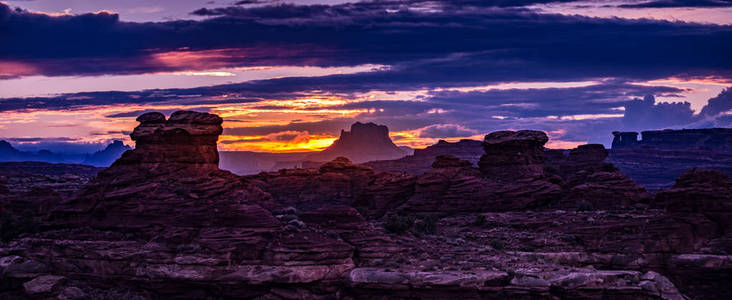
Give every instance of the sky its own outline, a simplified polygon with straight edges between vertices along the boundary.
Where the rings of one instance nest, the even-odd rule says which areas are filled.
[[[225,118],[220,150],[287,152],[322,150],[355,121],[388,125],[396,145],[421,148],[441,140],[477,139],[494,130],[542,129],[550,135],[552,148],[567,148],[586,143],[610,144],[612,131],[637,131],[671,128],[732,127],[732,0],[640,0],[612,1],[536,0],[385,0],[381,1],[155,0],[0,0],[0,137],[21,149],[67,149],[94,151],[115,139],[134,145],[127,135],[137,124],[134,117],[152,110],[168,114],[181,109],[215,113]]]

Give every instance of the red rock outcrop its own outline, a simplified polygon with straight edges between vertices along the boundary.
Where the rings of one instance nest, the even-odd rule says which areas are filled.
[[[565,192],[559,207],[577,208],[581,203],[586,208],[597,209],[603,209],[626,208],[636,204],[650,202],[651,195],[629,178],[623,174],[610,163],[604,162],[609,153],[602,145],[596,144],[580,145],[573,150],[547,150],[548,159],[544,169],[559,175],[563,180],[563,188]]]
[[[460,168],[463,167],[471,167],[472,165],[471,161],[462,160],[455,156],[451,155],[440,155],[435,158],[435,160],[432,164],[432,168],[438,169],[441,168],[447,168],[456,167]]]
[[[152,283],[157,297],[167,298],[174,295],[185,298],[196,298],[210,288],[206,283],[215,282],[218,288],[229,287],[218,293],[224,297],[250,297],[267,294],[274,285],[313,283],[336,279],[353,266],[354,247],[341,239],[329,236],[322,230],[310,227],[293,214],[272,212],[282,211],[284,206],[272,201],[272,196],[241,178],[217,167],[216,141],[221,131],[221,119],[214,115],[191,112],[176,112],[167,120],[159,113],[146,114],[137,119],[141,123],[131,135],[139,144],[110,167],[103,171],[73,198],[61,203],[42,225],[46,230],[40,235],[24,238],[2,251],[2,256],[18,257],[73,279],[86,278],[101,283],[91,289],[103,288],[104,281],[115,277],[115,284],[135,288]],[[12,279],[35,277],[33,272],[10,273],[4,266],[3,276]]]
[[[548,141],[548,137],[544,132],[528,130],[515,131],[500,131],[491,133],[485,137],[483,144],[485,152],[478,163],[479,168],[484,175],[502,180],[509,181],[521,178],[526,178],[539,177],[543,175],[543,164],[546,160],[543,147]]]
[[[461,160],[468,161],[471,165],[475,165],[484,152],[481,141],[471,140],[466,140],[468,139],[453,143],[442,140],[435,144],[422,149],[415,149],[414,154],[395,160],[389,160],[371,161],[363,164],[372,168],[378,172],[401,173],[407,173],[415,175],[420,175],[431,170],[433,163],[439,155],[449,155],[454,156]]]
[[[622,207],[626,179],[603,162],[605,151],[597,146],[580,147],[565,154],[543,151],[544,138],[537,132],[500,132],[489,137],[480,169],[457,157],[440,157],[431,163],[435,167],[421,175],[383,173],[341,157],[312,169],[286,170],[242,177],[217,169],[215,143],[221,123],[210,115],[182,111],[167,120],[159,114],[144,115],[134,137],[143,146],[133,149],[46,217],[37,232],[24,232],[8,241],[0,241],[0,298],[19,299],[169,299],[280,299],[467,298],[682,299],[686,297],[722,300],[732,293],[727,285],[732,264],[728,231],[716,214],[728,212],[729,179],[706,171],[693,171],[654,202],[664,208]],[[594,201],[588,198],[614,198],[598,202],[612,204],[608,211],[557,210],[550,207],[564,200]]]
[[[218,169],[219,155],[215,144],[223,130],[222,126],[223,120],[216,115],[186,111],[174,112],[167,121],[163,114],[154,112],[141,115],[136,119],[140,123],[129,136],[136,142],[136,150],[125,152],[121,158],[114,163],[118,166],[127,164],[143,166],[153,168],[160,164],[169,165],[173,164],[200,169],[209,169],[214,170]]]
[[[699,213],[719,224],[721,231],[732,237],[732,180],[725,174],[717,170],[697,169],[693,169],[684,173],[677,179],[676,184],[670,189],[661,191],[655,196],[654,206],[661,207],[673,213]]]

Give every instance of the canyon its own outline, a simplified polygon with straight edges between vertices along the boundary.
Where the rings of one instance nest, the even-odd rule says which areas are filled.
[[[401,159],[360,164],[340,156],[311,168],[285,169],[242,177],[221,169],[217,143],[224,120],[213,114],[179,111],[167,118],[161,113],[143,113],[130,137],[137,142],[106,170],[73,169],[83,174],[60,192],[35,194],[17,187],[8,175],[0,188],[2,238],[0,242],[0,299],[439,299],[459,297],[469,299],[610,299],[727,299],[732,293],[729,283],[732,264],[732,180],[722,171],[703,169],[685,170],[672,186],[652,195],[607,160],[613,153],[595,143],[568,150],[545,150],[548,137],[544,132],[528,130],[491,132],[481,141],[442,142]],[[394,171],[413,163],[410,173]],[[36,180],[52,191],[60,187]]]

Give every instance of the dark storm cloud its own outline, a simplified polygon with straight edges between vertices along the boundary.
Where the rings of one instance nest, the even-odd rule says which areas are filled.
[[[159,112],[169,116],[174,112],[181,109],[149,109],[147,110],[139,110],[127,112],[108,115],[105,117],[110,118],[115,118],[136,117],[146,113],[153,112]],[[185,110],[189,110],[199,112],[210,112],[211,107],[198,107],[196,108],[190,108]]]
[[[709,99],[708,103],[702,110],[700,114],[704,116],[708,116],[712,117],[732,110],[732,88],[727,88],[717,96],[713,98]]]
[[[9,98],[0,98],[0,112],[33,109],[52,109],[56,110],[71,109],[76,109],[95,106],[110,105],[169,103],[173,105],[209,105],[256,102],[261,100],[252,98],[241,98],[214,100],[202,98],[209,96],[217,96],[221,95],[220,89],[212,87],[197,89],[181,89],[149,90],[134,92],[119,92],[115,91],[105,92],[86,92],[47,97]],[[113,115],[108,117],[132,117],[135,112]],[[251,94],[257,96],[266,94],[252,92]],[[209,108],[199,108],[203,110]]]
[[[625,105],[625,113],[623,119],[625,129],[641,130],[647,128],[666,128],[678,125],[684,125],[694,122],[696,117],[688,102],[664,103],[655,103],[655,96],[649,95],[641,99],[635,99]]]
[[[659,0],[657,1],[638,1],[638,3],[622,4],[617,7],[624,8],[664,8],[697,7],[732,7],[732,1],[728,0]]]
[[[485,91],[464,92],[454,91],[435,92],[429,99],[430,103],[440,104],[442,108],[461,112],[465,111],[473,113],[478,111],[506,117],[527,117],[568,116],[580,114],[615,114],[619,113],[616,108],[626,105],[632,97],[640,97],[650,94],[669,97],[676,96],[684,90],[672,87],[635,85],[621,82],[609,82],[582,87],[530,89],[496,89]]]
[[[286,65],[344,66],[370,63],[392,65],[394,69],[376,74],[371,79],[386,82],[404,74],[416,84],[424,77],[433,81],[456,74],[472,75],[475,81],[498,79],[505,81],[538,78],[596,77],[621,75],[635,78],[702,75],[729,75],[732,69],[732,27],[644,20],[603,19],[572,16],[538,14],[522,8],[498,8],[476,2],[439,2],[438,9],[422,10],[412,7],[429,3],[370,2],[335,5],[288,5],[245,7],[240,6],[195,12],[199,14],[218,16],[200,21],[177,21],[153,23],[120,22],[117,15],[105,13],[55,17],[14,10],[0,3],[0,28],[7,40],[0,49],[0,60],[18,62],[30,65],[47,75],[96,74],[124,74],[231,66]],[[171,51],[202,54],[205,64],[177,63],[174,55],[159,55]]]

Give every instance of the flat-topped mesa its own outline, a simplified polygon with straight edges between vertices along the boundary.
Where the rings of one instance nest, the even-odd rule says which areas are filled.
[[[705,150],[721,152],[727,152],[732,151],[732,128],[707,128],[705,129],[660,130],[646,131],[641,132],[642,139],[638,140],[638,132],[613,132],[614,137],[612,145],[612,149],[616,150],[618,149],[644,147],[662,149],[701,150]]]
[[[223,121],[218,115],[188,111],[177,111],[172,114],[167,121],[162,113],[154,112],[143,114],[136,119],[140,123],[129,136],[136,142],[136,149],[126,152],[114,165],[171,163],[189,165],[199,168],[205,168],[218,169],[219,157],[216,144],[219,136],[223,131],[222,125]]]
[[[543,146],[549,141],[547,136],[543,131],[525,130],[519,131],[499,131],[491,133],[485,136],[483,143],[483,147],[485,152],[478,163],[481,173],[487,176],[509,180],[537,177],[542,175],[543,164],[546,160]]]
[[[350,160],[356,163],[361,163],[376,160],[385,160],[401,158],[407,155],[407,151],[401,149],[395,145],[389,136],[389,131],[387,126],[370,123],[363,123],[357,122],[352,125],[349,131],[342,130],[339,138],[331,145],[323,151],[309,155],[306,160],[317,162],[323,162],[330,161],[338,157],[346,157]]]

